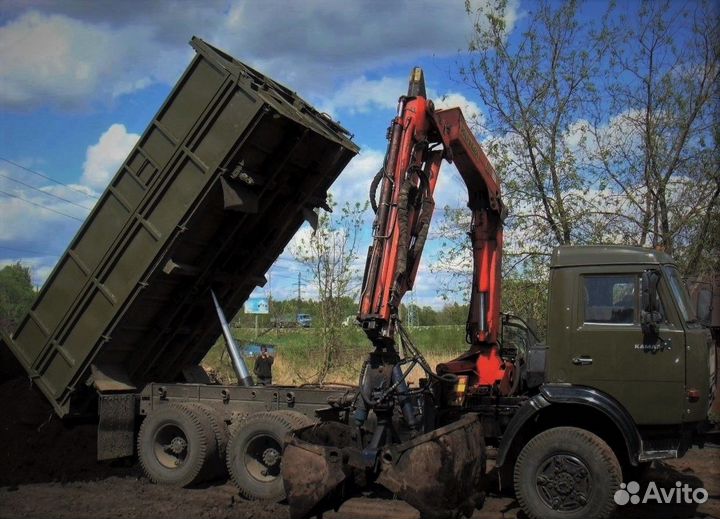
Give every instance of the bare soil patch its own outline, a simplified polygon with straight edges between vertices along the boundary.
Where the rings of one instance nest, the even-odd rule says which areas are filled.
[[[41,394],[31,386],[27,378],[14,378],[0,384],[0,518],[135,519],[147,518],[264,519],[288,517],[287,505],[242,500],[232,483],[218,482],[201,488],[183,489],[154,485],[144,478],[136,465],[99,463],[95,460],[96,424],[71,424],[58,420]],[[642,505],[618,507],[616,517],[666,518],[677,517],[720,518],[720,447],[712,445],[704,449],[693,449],[683,459],[654,464],[647,476],[666,488],[674,486],[676,481],[686,482],[694,488],[701,486],[708,491],[710,499],[702,505]],[[417,511],[400,501],[359,498],[348,501],[337,513],[325,514],[328,519],[390,518],[395,519],[418,519]],[[498,492],[488,496],[485,507],[474,514],[473,519],[524,518],[512,494]]]

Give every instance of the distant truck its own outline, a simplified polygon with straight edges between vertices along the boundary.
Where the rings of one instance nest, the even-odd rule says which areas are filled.
[[[316,226],[317,208],[326,207],[329,187],[358,150],[346,130],[285,87],[195,37],[190,42],[197,53],[57,263],[29,311],[12,335],[3,334],[0,349],[9,349],[60,417],[98,417],[97,459],[111,459],[137,455],[148,478],[158,483],[185,486],[230,472],[245,497],[276,498],[285,494],[277,474],[284,434],[334,412],[335,403],[347,397],[348,388],[254,386],[238,350],[230,352],[241,385],[213,385],[199,364],[228,325],[223,313],[234,317],[255,288],[265,285],[267,271],[305,220]]]
[[[273,328],[293,328],[298,327],[309,328],[312,324],[312,317],[308,314],[299,313],[294,316],[292,315],[285,315],[278,317],[272,317],[270,320],[270,326]]]
[[[304,328],[308,328],[311,327],[312,323],[312,317],[308,314],[297,314],[296,319],[296,323],[297,321],[298,325]]]

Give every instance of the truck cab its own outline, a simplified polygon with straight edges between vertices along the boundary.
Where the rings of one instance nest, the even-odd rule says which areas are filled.
[[[644,248],[624,246],[586,246],[582,247],[559,247],[554,253],[551,264],[547,343],[546,383],[586,386],[610,396],[625,408],[639,428],[702,422],[706,419],[715,381],[715,354],[709,331],[699,322],[685,286],[672,257],[662,252]]]
[[[663,252],[631,246],[574,246],[557,248],[551,258],[546,343],[529,346],[524,360],[522,389],[510,420],[500,433],[496,466],[512,478],[516,496],[525,513],[532,518],[578,519],[582,517],[609,517],[615,506],[613,496],[623,482],[639,479],[651,460],[679,457],[694,443],[701,443],[715,384],[715,350],[709,330],[699,322],[684,283],[672,258]],[[565,486],[565,481],[575,481],[573,486]]]
[[[305,328],[308,328],[312,326],[312,317],[308,314],[302,313],[298,313],[296,316],[296,321],[298,326]]]

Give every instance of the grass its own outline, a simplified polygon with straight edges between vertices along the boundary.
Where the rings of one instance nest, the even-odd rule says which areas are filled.
[[[319,329],[303,329],[273,330],[255,339],[255,330],[250,328],[235,328],[232,332],[239,342],[254,341],[274,345],[275,361],[273,367],[273,382],[277,384],[297,385],[316,382],[318,367],[322,361],[322,350],[320,346]],[[408,331],[411,338],[433,368],[438,363],[449,360],[468,349],[464,339],[464,326],[411,327]],[[341,328],[341,345],[337,360],[325,382],[330,383],[356,384],[363,361],[372,347],[364,332],[356,326]],[[232,383],[236,380],[229,358],[226,352],[224,339],[221,337],[204,358],[203,365],[221,381],[225,383]],[[422,375],[421,369],[417,368],[410,374],[409,381],[416,382]],[[251,371],[254,364],[254,357],[247,357],[246,362]]]

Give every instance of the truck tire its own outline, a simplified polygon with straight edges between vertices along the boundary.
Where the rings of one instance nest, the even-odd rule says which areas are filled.
[[[514,486],[517,499],[523,511],[532,519],[603,519],[608,517],[615,507],[613,496],[620,486],[622,475],[620,465],[612,449],[598,436],[588,431],[573,427],[557,427],[542,432],[528,442],[518,456],[514,470]]]
[[[215,440],[216,449],[215,447],[216,454],[213,458],[208,460],[212,467],[213,476],[219,478],[227,478],[227,472],[225,458],[229,435],[227,426],[220,413],[216,409],[211,406],[199,403],[192,403],[186,404],[204,414],[208,421]]]
[[[188,405],[170,403],[153,411],[144,419],[138,434],[138,457],[144,472],[149,479],[155,483],[183,487],[192,485],[206,480],[213,476],[214,470],[212,459],[217,456],[216,442],[208,419],[200,410]]]
[[[300,412],[291,410],[281,410],[276,412],[281,414],[286,417],[291,424],[294,431],[311,425],[318,422]]]
[[[284,439],[292,431],[312,424],[313,421],[300,413],[290,411],[259,412],[244,420],[231,439],[227,451],[227,467],[233,481],[243,497],[253,500],[267,500],[277,502],[285,499],[286,494],[280,472]]]
[[[250,413],[232,412],[231,415],[231,421],[228,426],[229,442],[234,437],[248,418],[254,414]]]

